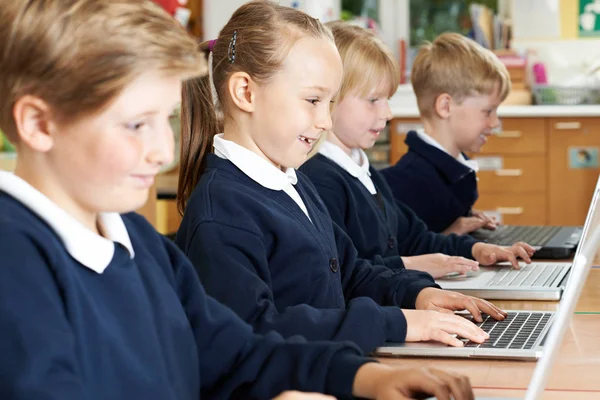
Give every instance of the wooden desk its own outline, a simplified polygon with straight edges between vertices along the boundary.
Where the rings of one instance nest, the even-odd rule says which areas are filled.
[[[564,339],[547,388],[556,392],[548,395],[548,399],[569,398],[580,398],[581,391],[589,391],[591,398],[600,399],[600,380],[597,376],[600,368],[600,314],[576,314],[573,319]],[[470,359],[460,360],[433,358],[380,358],[381,363],[411,367],[426,366],[439,368],[464,374],[470,377],[472,385],[478,389],[494,389],[486,394],[509,396],[508,390],[515,391],[514,396],[522,395],[529,383],[535,366],[535,362],[518,361],[474,360]],[[576,396],[570,397],[559,391],[570,391],[577,392]]]

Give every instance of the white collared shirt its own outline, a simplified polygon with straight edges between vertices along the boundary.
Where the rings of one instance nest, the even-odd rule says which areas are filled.
[[[351,157],[343,151],[340,147],[333,143],[326,140],[321,146],[318,152],[337,164],[351,175],[359,180],[363,184],[370,194],[375,195],[377,191],[371,178],[371,174],[369,170],[370,166],[368,158],[365,152],[361,149],[352,149]]]
[[[277,191],[284,191],[299,206],[306,216],[310,219],[307,208],[299,194],[296,190],[293,185],[297,184],[297,176],[294,168],[287,168],[285,172],[279,169],[269,162],[255,153],[231,141],[223,139],[223,134],[219,134],[214,136],[214,153],[219,157],[230,161],[245,174],[253,180],[265,188]]]
[[[114,241],[122,244],[128,251],[132,260],[135,254],[125,225],[119,213],[98,213],[98,221],[106,238],[101,236],[87,228],[55,203],[24,180],[10,172],[0,171],[0,189],[16,199],[45,221],[56,233],[62,241],[67,251],[73,258],[86,267],[100,274],[109,266],[114,254]]]
[[[418,136],[426,143],[439,149],[448,154],[449,153],[439,142],[429,135],[422,129],[416,131]],[[472,170],[478,172],[479,168],[478,164],[476,160],[468,160],[464,157],[462,153],[459,153],[458,157],[456,157],[457,161],[458,161]]]

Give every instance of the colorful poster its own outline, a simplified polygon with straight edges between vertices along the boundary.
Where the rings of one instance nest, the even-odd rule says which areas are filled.
[[[579,0],[579,19],[578,23],[579,29],[579,37],[585,37],[600,36],[600,0]]]

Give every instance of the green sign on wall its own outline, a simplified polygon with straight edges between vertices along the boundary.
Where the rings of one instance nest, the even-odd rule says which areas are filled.
[[[578,23],[579,29],[579,36],[583,37],[600,36],[600,0],[579,0],[579,19]]]

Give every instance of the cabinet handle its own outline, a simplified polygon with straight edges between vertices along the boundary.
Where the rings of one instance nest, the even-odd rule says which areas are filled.
[[[496,137],[503,138],[520,138],[522,135],[521,131],[515,130],[507,130],[505,131],[501,131],[494,134]]]
[[[557,122],[559,123],[555,123],[555,129],[560,130],[576,130],[581,128],[581,122]]]
[[[524,211],[522,207],[497,207],[496,210],[499,213],[505,215],[519,215],[523,214],[523,210]]]
[[[515,177],[522,176],[523,172],[522,169],[496,169],[495,172],[496,176],[509,177]]]

